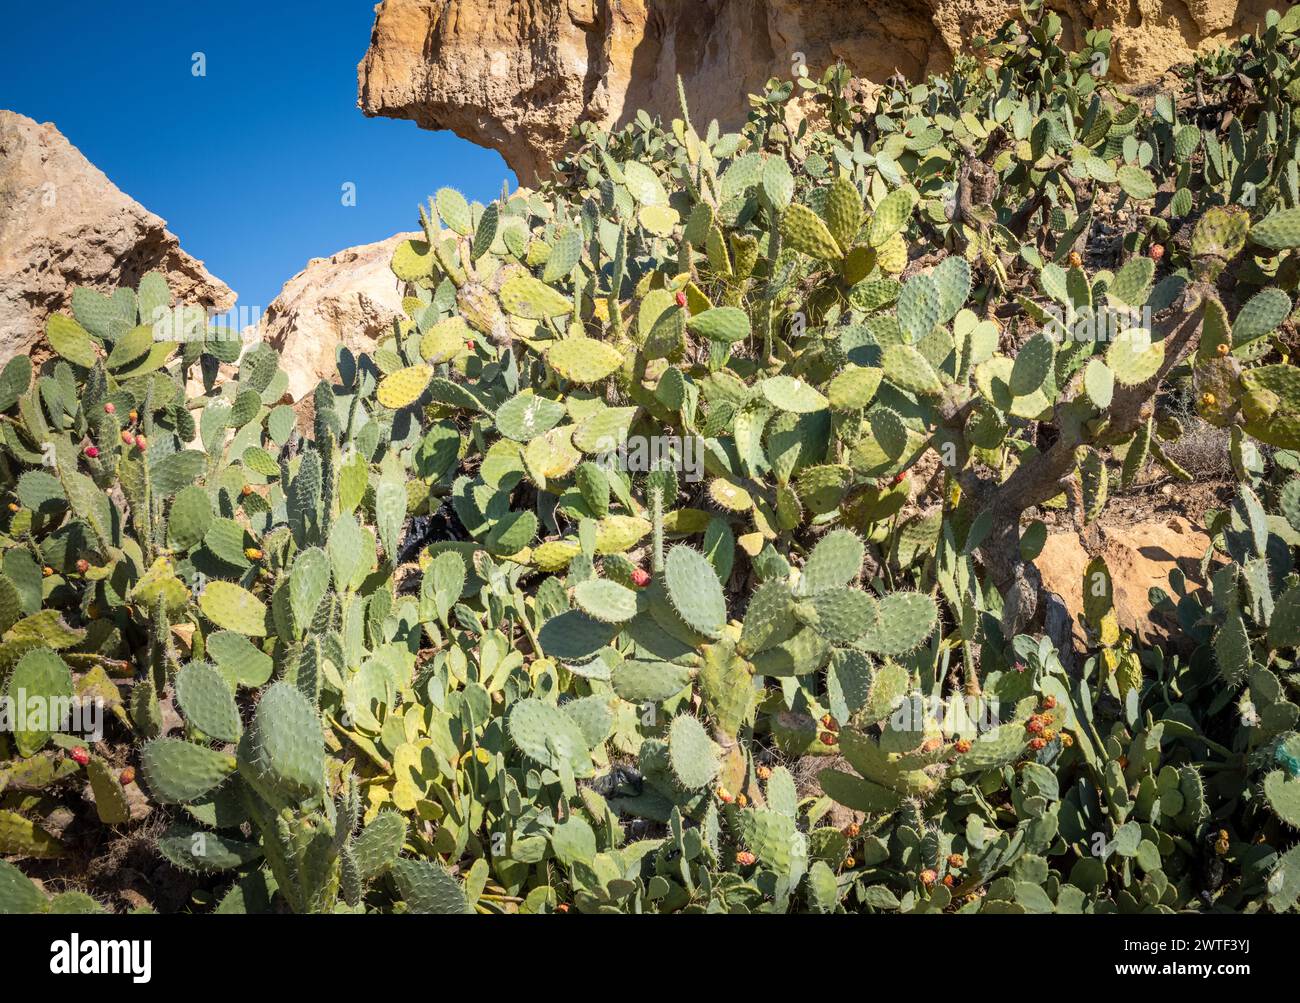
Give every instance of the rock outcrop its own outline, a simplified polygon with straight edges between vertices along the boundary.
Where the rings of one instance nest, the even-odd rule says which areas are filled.
[[[1149,641],[1159,638],[1170,624],[1152,619],[1149,590],[1155,586],[1174,596],[1168,577],[1175,569],[1184,572],[1190,588],[1204,587],[1199,565],[1211,541],[1204,530],[1179,515],[1164,521],[1122,525],[1111,524],[1101,527],[1101,556],[1105,559],[1114,584],[1116,618],[1120,626]],[[1075,637],[1082,647],[1084,636],[1078,621],[1083,611],[1084,572],[1091,557],[1075,532],[1051,533],[1036,561],[1045,589],[1060,596],[1073,620]]]
[[[800,59],[815,73],[841,59],[860,75],[880,82],[897,70],[913,76],[946,68],[974,35],[996,29],[1017,7],[1003,0],[516,0],[386,0],[378,6],[369,49],[359,68],[359,105],[366,114],[413,120],[426,129],[449,129],[472,142],[500,151],[524,184],[545,173],[579,121],[592,120],[604,126],[623,124],[639,107],[669,119],[677,110],[675,76],[682,75],[695,118],[735,128],[748,114],[747,96],[772,76],[789,77]],[[1115,35],[1112,75],[1124,82],[1148,82],[1196,52],[1222,44],[1260,24],[1270,0],[1065,0],[1051,4],[1064,18],[1067,44],[1074,45],[1090,28],[1109,28]]]
[[[180,247],[178,238],[166,229],[166,222],[125,195],[51,124],[40,124],[15,112],[0,110],[0,365],[15,355],[30,353],[43,334],[46,317],[68,306],[74,286],[83,285],[110,292],[121,285],[134,286],[147,271],[163,271],[177,300],[223,312],[235,303],[235,294]]]
[[[281,365],[289,377],[288,391],[296,402],[308,397],[321,379],[332,380],[337,376],[335,353],[340,342],[355,353],[373,352],[377,339],[390,329],[394,319],[402,318],[402,289],[389,266],[396,244],[421,234],[400,233],[384,241],[343,250],[330,257],[312,259],[305,269],[289,280],[261,318],[256,333],[281,353]]]

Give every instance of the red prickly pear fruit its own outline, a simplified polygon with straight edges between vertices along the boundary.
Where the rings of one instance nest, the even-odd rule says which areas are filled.
[[[90,566],[88,561],[83,558],[76,561],[76,568],[79,573],[84,574],[88,571]]]
[[[121,439],[124,444],[129,446],[133,444],[135,440],[133,435],[127,431],[123,431],[121,434]]]
[[[115,413],[116,409],[115,405],[111,402],[104,403],[104,412],[111,415]]]
[[[93,459],[98,457],[99,451],[97,447],[93,445],[89,445],[84,448],[84,453],[88,458]]]
[[[80,765],[84,766],[88,764],[90,760],[90,754],[83,746],[77,746],[72,749],[70,753],[72,759]]]
[[[650,574],[642,568],[634,568],[631,574],[631,580],[638,588],[642,588],[648,585],[651,580]]]
[[[147,441],[146,436],[142,434],[137,434],[134,439],[134,443],[138,449],[142,451],[146,449],[148,444]]]
[[[123,786],[129,785],[135,781],[136,774],[134,767],[126,767],[120,772],[119,779]]]
[[[686,307],[688,301],[685,292],[681,291],[677,291],[675,298],[676,302],[679,307]]]

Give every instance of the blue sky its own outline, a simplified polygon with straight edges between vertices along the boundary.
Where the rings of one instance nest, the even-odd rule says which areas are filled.
[[[0,38],[0,106],[53,124],[123,191],[163,218],[188,252],[205,261],[209,271],[238,292],[240,305],[264,308],[309,259],[418,227],[417,206],[438,188],[447,184],[483,201],[516,183],[501,157],[444,132],[426,132],[410,122],[367,118],[356,108],[356,68],[368,45],[374,10],[370,0],[189,0],[109,2],[102,0],[43,0],[37,3],[7,3]],[[192,74],[196,51],[206,55],[206,77]],[[356,185],[356,206],[343,206],[343,185]]]

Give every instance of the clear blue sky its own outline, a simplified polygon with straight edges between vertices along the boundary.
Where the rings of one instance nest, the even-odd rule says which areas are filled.
[[[239,304],[264,308],[309,259],[418,227],[417,207],[439,187],[449,184],[482,201],[499,195],[503,181],[516,182],[499,155],[442,132],[421,131],[413,122],[365,118],[356,106],[356,68],[369,42],[374,3],[363,0],[119,0],[40,0],[34,3],[6,3],[0,31],[0,106],[53,124],[123,191],[168,221],[184,247],[239,294]],[[342,205],[344,183],[356,183],[356,206]],[[192,75],[195,52],[206,54],[206,77]]]

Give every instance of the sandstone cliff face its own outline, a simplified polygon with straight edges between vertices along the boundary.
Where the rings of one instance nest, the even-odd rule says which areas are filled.
[[[896,70],[912,75],[945,69],[973,35],[997,28],[1016,8],[1004,0],[439,0],[386,0],[378,6],[369,50],[359,68],[359,105],[367,115],[412,119],[425,128],[449,129],[474,142],[500,151],[524,184],[545,173],[577,122],[586,118],[606,126],[624,123],[641,107],[669,119],[676,110],[675,76],[682,75],[696,120],[736,127],[749,111],[746,97],[771,76],[789,76],[799,53],[814,74],[841,58],[860,75],[880,82]],[[1050,5],[1063,15],[1070,44],[1092,27],[1111,29],[1115,36],[1113,75],[1124,82],[1147,82],[1198,51],[1222,44],[1259,25],[1270,0],[1060,0]]]
[[[305,269],[289,280],[260,320],[256,335],[281,352],[281,365],[290,379],[288,389],[295,402],[310,396],[320,379],[336,379],[335,351],[340,342],[356,353],[372,353],[379,337],[391,330],[392,320],[403,318],[401,289],[389,266],[396,244],[420,234],[400,233],[387,240],[344,250],[328,258],[312,259]]]
[[[28,354],[43,334],[46,317],[69,306],[73,287],[84,284],[109,293],[120,285],[136,285],[143,274],[156,268],[166,275],[175,300],[223,311],[235,303],[235,293],[205,270],[203,263],[183,251],[163,220],[121,192],[50,124],[41,124],[13,112],[0,110],[0,366],[16,354]]]

